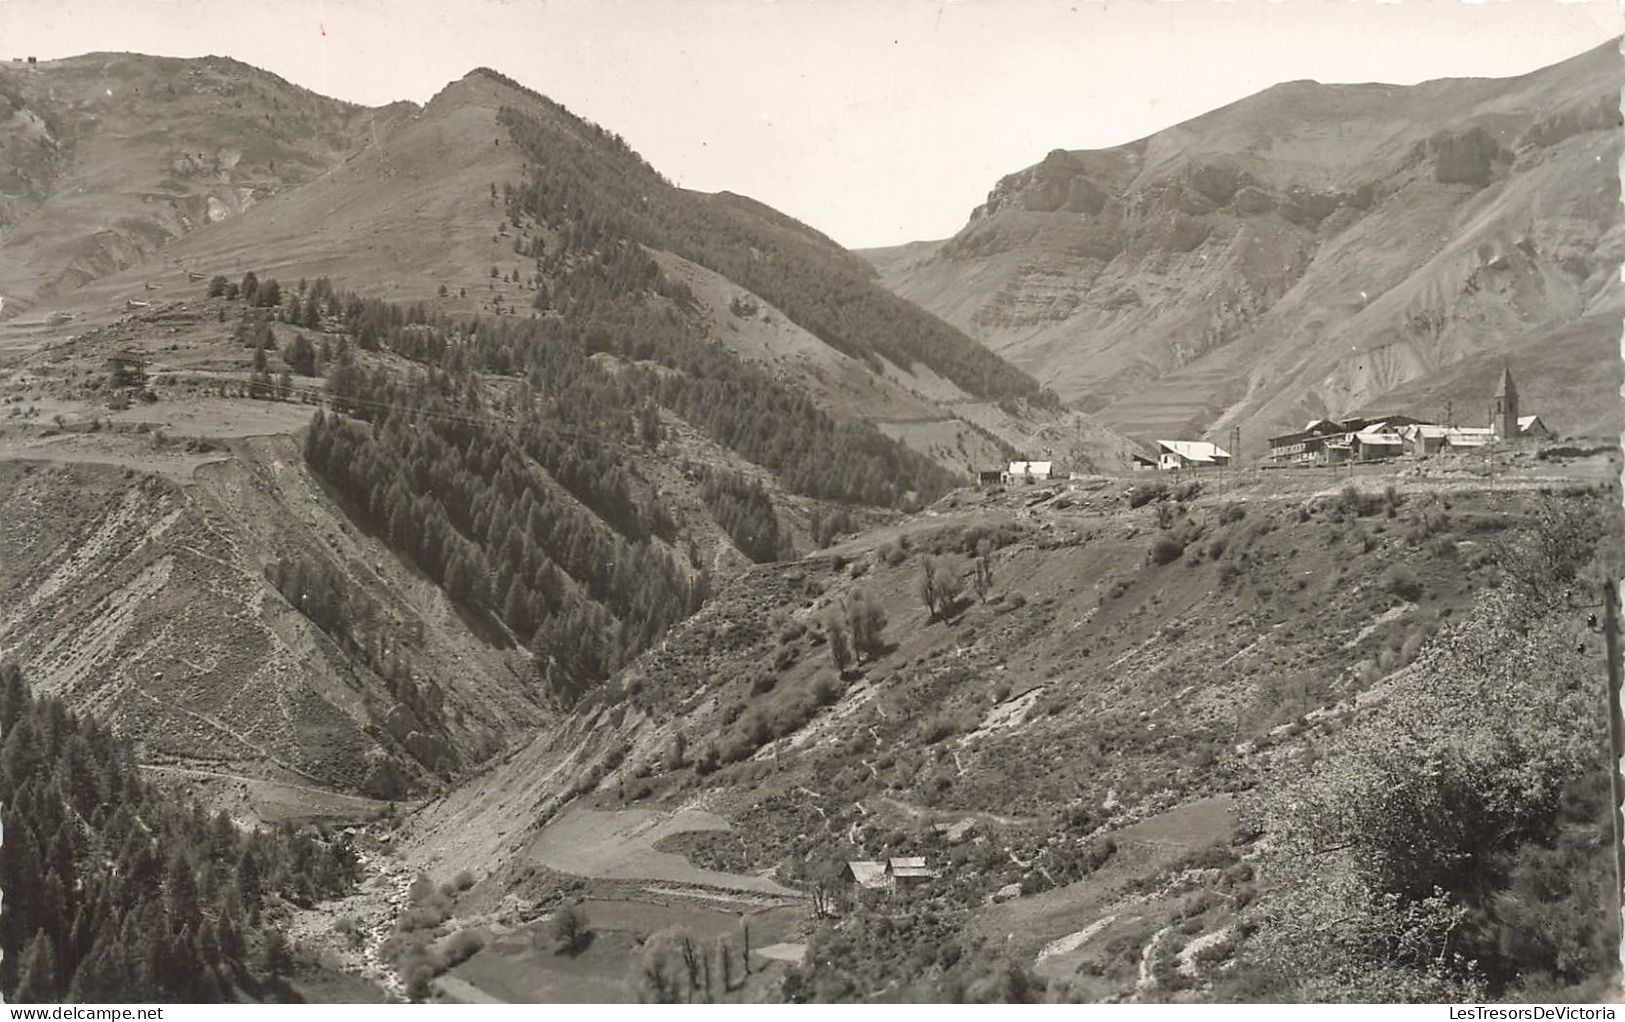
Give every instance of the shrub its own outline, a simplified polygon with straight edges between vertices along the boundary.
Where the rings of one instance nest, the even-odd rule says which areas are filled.
[[[1239,521],[1246,516],[1246,508],[1240,503],[1228,503],[1221,508],[1218,515],[1219,524],[1227,525]]]
[[[465,961],[483,949],[485,941],[483,936],[477,931],[466,929],[458,932],[448,939],[441,949],[440,956],[444,968],[450,968]]]
[[[1162,534],[1152,544],[1149,554],[1151,561],[1158,565],[1166,565],[1178,559],[1184,552],[1184,543],[1178,538],[1170,534]]]
[[[1169,488],[1165,482],[1138,485],[1131,488],[1128,495],[1128,503],[1131,508],[1138,508],[1154,501],[1161,501],[1169,498]]]
[[[1453,537],[1446,535],[1437,535],[1428,541],[1426,548],[1429,554],[1441,558],[1454,558],[1457,553],[1457,543]]]
[[[792,645],[781,645],[776,648],[773,662],[775,671],[784,671],[794,664],[799,656],[799,647]],[[763,675],[757,675],[751,691],[758,691],[755,684],[763,682]],[[771,676],[767,676],[766,687],[760,691],[765,691],[772,688]]]
[[[840,688],[835,679],[827,675],[821,675],[814,680],[812,691],[814,701],[817,706],[827,706],[833,704],[839,699],[841,692]]]
[[[956,733],[958,725],[952,716],[944,711],[934,716],[927,724],[924,734],[925,744],[934,744],[943,740]]]
[[[592,936],[588,918],[583,908],[577,903],[572,902],[561,907],[554,914],[550,923],[549,929],[555,952],[559,954],[575,955],[585,948]]]
[[[694,760],[694,768],[697,775],[705,776],[715,771],[720,764],[721,755],[715,741],[707,741]]]
[[[1424,589],[1422,582],[1408,565],[1396,564],[1387,569],[1384,573],[1382,583],[1384,590],[1408,602],[1415,602],[1422,596]]]

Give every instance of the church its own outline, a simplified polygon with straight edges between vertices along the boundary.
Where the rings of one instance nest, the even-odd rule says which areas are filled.
[[[1490,429],[1496,440],[1501,442],[1523,439],[1544,439],[1552,436],[1552,432],[1540,419],[1538,415],[1521,415],[1517,389],[1508,366],[1504,366],[1499,388],[1494,397],[1491,412]]]

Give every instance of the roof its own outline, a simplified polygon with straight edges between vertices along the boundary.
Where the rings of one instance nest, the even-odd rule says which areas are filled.
[[[883,886],[885,882],[886,864],[878,861],[848,861],[847,866],[849,871],[855,881],[862,886],[867,887]]]
[[[1452,446],[1465,447],[1485,446],[1493,440],[1493,433],[1490,429],[1472,428],[1447,430],[1445,442]]]
[[[1049,461],[1014,461],[1009,463],[1008,472],[1015,475],[1040,474],[1046,475],[1051,473],[1053,462]]]
[[[1215,444],[1201,441],[1159,440],[1157,445],[1165,451],[1176,454],[1187,460],[1198,461],[1211,461],[1218,457],[1229,458],[1229,453]]]
[[[1414,439],[1420,437],[1427,439],[1436,439],[1443,438],[1448,432],[1446,427],[1432,424],[1419,424],[1403,426],[1399,432],[1408,439]]]
[[[1519,432],[1526,432],[1538,424],[1544,429],[1545,425],[1540,419],[1538,415],[1519,416],[1517,423]]]
[[[1383,446],[1398,446],[1403,444],[1403,439],[1396,433],[1372,430],[1359,433],[1356,438],[1362,445]]]
[[[1495,396],[1507,396],[1516,394],[1516,389],[1511,376],[1509,366],[1504,366],[1499,388]]]
[[[888,872],[895,877],[930,877],[935,876],[935,871],[928,868],[924,857],[895,857],[890,859],[888,863]]]

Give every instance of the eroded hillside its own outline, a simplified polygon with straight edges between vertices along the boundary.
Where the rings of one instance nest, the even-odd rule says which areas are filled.
[[[1125,146],[1089,152],[1054,151],[1042,163],[1002,179],[954,238],[869,253],[888,285],[963,328],[1114,428],[1145,440],[1239,427],[1253,438],[1300,427],[1308,419],[1403,403],[1416,414],[1441,414],[1448,403],[1474,423],[1487,407],[1481,383],[1504,356],[1517,361],[1528,399],[1560,432],[1617,434],[1616,385],[1577,389],[1569,381],[1618,371],[1614,354],[1621,300],[1613,269],[1622,256],[1618,195],[1620,56],[1614,42],[1558,65],[1507,80],[1444,80],[1411,86],[1287,83]]]

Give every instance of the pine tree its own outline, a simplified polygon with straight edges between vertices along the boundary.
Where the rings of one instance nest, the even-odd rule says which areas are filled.
[[[257,921],[262,902],[263,892],[260,864],[251,847],[244,850],[236,865],[236,889],[244,910],[251,924]]]
[[[41,1003],[58,999],[56,955],[49,937],[43,929],[38,929],[23,953],[19,974],[19,984],[12,998],[15,1002],[28,1003]]]

